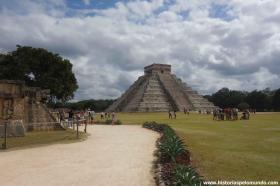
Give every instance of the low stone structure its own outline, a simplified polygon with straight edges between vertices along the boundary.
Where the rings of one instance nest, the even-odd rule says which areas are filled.
[[[0,80],[0,132],[0,136],[3,131],[3,123],[8,121],[8,134],[11,136],[22,136],[24,132],[22,131],[39,130],[46,130],[60,128],[59,124],[54,124],[57,122],[44,103],[49,93],[49,90],[42,90],[37,87],[27,87],[23,81],[5,80]]]
[[[169,110],[173,110],[182,111],[185,109],[196,110],[212,110],[216,107],[210,102],[204,98],[195,91],[189,86],[178,78],[173,74],[171,74],[171,65],[161,64],[152,64],[144,68],[144,75],[138,78],[138,80],[119,98],[106,110],[109,111],[134,112],[164,112]]]

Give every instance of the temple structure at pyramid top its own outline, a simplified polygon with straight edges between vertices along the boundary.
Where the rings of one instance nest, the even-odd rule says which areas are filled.
[[[204,98],[195,91],[189,86],[171,73],[171,65],[163,64],[153,64],[145,67],[144,70],[145,74],[137,79],[121,97],[116,100],[106,111],[125,112],[159,112],[172,111],[174,110],[179,111],[183,111],[184,109],[197,110],[212,110],[216,107],[210,102]]]

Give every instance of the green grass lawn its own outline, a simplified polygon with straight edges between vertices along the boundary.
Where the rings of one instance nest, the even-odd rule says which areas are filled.
[[[168,124],[174,128],[180,136],[184,138],[186,144],[192,155],[192,160],[194,165],[206,180],[273,180],[280,181],[280,113],[256,114],[252,114],[250,120],[228,121],[213,121],[211,115],[201,115],[193,113],[186,117],[183,113],[177,113],[177,119],[170,120],[167,113],[119,113],[118,118],[125,124],[141,124],[146,121],[154,121]]]
[[[76,131],[69,129],[65,130],[53,131],[41,131],[27,132],[25,137],[9,137],[7,140],[7,150],[14,150],[19,148],[23,148],[32,147],[50,144],[59,143],[71,143],[80,141],[85,139],[88,135],[83,132],[79,132],[79,139],[76,138]],[[3,138],[0,138],[0,142],[1,146],[4,140]],[[0,149],[0,152],[4,150]]]

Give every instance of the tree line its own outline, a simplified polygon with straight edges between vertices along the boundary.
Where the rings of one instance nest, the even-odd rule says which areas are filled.
[[[231,90],[227,88],[223,88],[212,94],[213,95],[209,95],[203,96],[206,98],[217,106],[221,107],[219,108],[224,108],[233,107],[241,109],[256,109],[256,111],[280,111],[280,88],[275,90],[271,90],[267,88],[263,90],[256,90],[249,92],[247,91]]]
[[[84,100],[76,102],[71,102],[63,103],[59,102],[48,105],[55,109],[58,108],[66,108],[74,110],[84,110],[88,109],[96,111],[94,112],[99,112],[103,111],[111,105],[115,100],[109,99],[103,99],[97,100],[92,99],[88,100]]]

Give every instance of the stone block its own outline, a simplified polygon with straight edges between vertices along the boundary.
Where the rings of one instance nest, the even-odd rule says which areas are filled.
[[[25,136],[25,130],[23,125],[23,121],[21,120],[11,120],[13,121],[9,121],[7,125],[7,136],[10,137],[21,137]],[[4,138],[4,127],[3,122],[0,126],[0,137]]]

